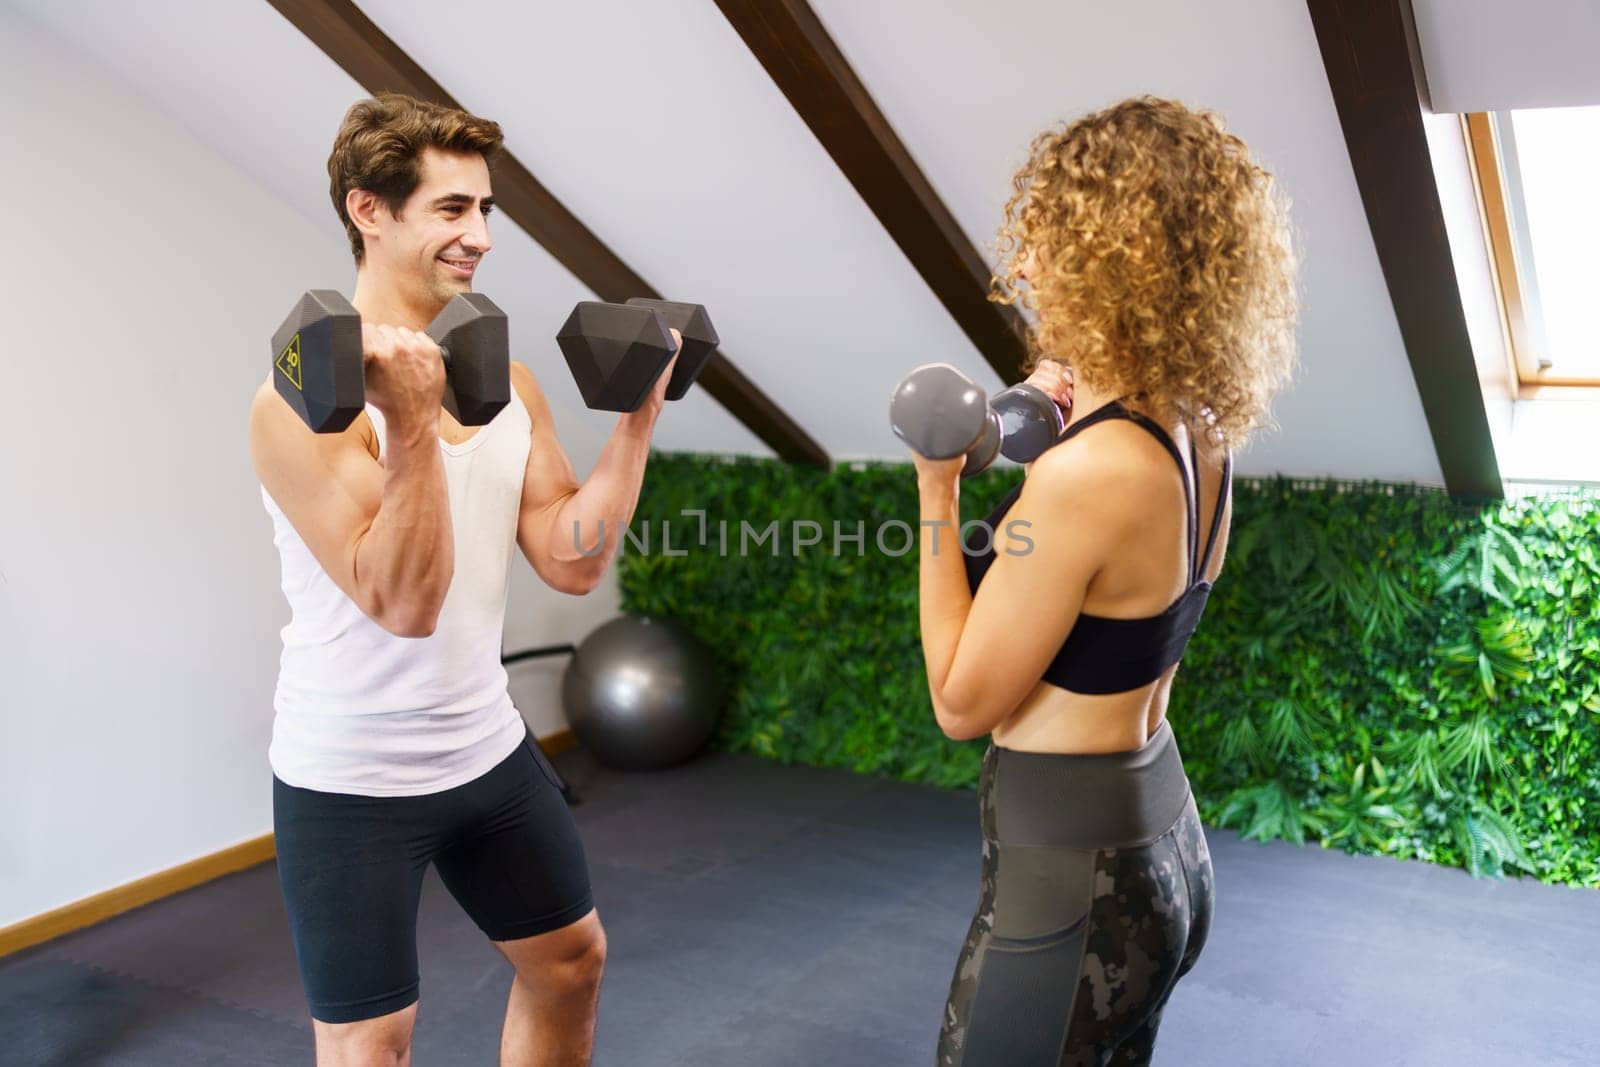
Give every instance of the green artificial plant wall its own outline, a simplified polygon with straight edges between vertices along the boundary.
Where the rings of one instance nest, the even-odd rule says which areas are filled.
[[[1593,496],[1577,495],[1472,506],[1411,486],[1240,480],[1228,562],[1176,681],[1169,713],[1205,820],[1261,839],[1278,838],[1467,867],[1475,873],[1523,872],[1551,882],[1600,886],[1600,510]],[[914,478],[908,464],[852,464],[825,471],[762,460],[656,453],[618,570],[625,610],[679,617],[715,650],[727,670],[732,696],[718,736],[718,746],[787,762],[829,766],[949,787],[974,786],[985,742],[951,743],[933,722],[917,630]],[[963,484],[963,517],[978,519],[1019,475],[997,470]]]

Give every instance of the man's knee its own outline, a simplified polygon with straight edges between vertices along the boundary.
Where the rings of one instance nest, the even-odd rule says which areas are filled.
[[[588,993],[598,988],[603,973],[607,949],[604,931],[597,925],[593,936],[587,940],[582,949],[570,962],[567,968],[566,983],[574,993]]]
[[[500,943],[500,947],[516,968],[518,981],[546,995],[567,996],[589,996],[598,988],[603,973],[607,949],[605,932],[595,912],[564,929],[514,942]]]
[[[592,926],[565,946],[563,951],[543,973],[524,976],[519,970],[519,977],[545,983],[558,992],[573,996],[586,996],[592,994],[599,986],[604,969],[607,947],[604,930],[596,919]]]
[[[375,1018],[346,1023],[329,1023],[314,1019],[318,1067],[365,1067],[381,1065],[404,1065],[409,1063],[412,1037],[418,1004],[414,1003],[406,1008]]]

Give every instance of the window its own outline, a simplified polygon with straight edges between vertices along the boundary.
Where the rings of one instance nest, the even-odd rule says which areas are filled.
[[[1465,124],[1521,397],[1600,386],[1600,180],[1600,106],[1469,114]]]

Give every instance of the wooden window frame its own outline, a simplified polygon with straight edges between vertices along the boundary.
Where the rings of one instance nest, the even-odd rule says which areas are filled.
[[[1542,356],[1529,321],[1523,279],[1526,275],[1512,232],[1500,139],[1492,113],[1478,112],[1463,115],[1461,121],[1471,166],[1500,312],[1504,339],[1518,399],[1595,399],[1600,386],[1600,377],[1561,377],[1540,369]]]

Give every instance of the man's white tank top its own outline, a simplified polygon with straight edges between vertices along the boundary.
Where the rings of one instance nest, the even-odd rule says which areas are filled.
[[[440,439],[455,545],[453,577],[433,634],[424,638],[398,638],[375,623],[330,579],[265,488],[261,491],[282,560],[282,586],[293,615],[284,630],[269,761],[275,775],[289,785],[322,791],[372,796],[419,795],[447,790],[479,777],[513,752],[527,729],[509,697],[506,672],[500,661],[504,618],[531,427],[528,411],[513,388],[511,403],[469,439],[455,446]],[[365,408],[376,431],[381,462],[386,453],[384,416],[370,405]]]

